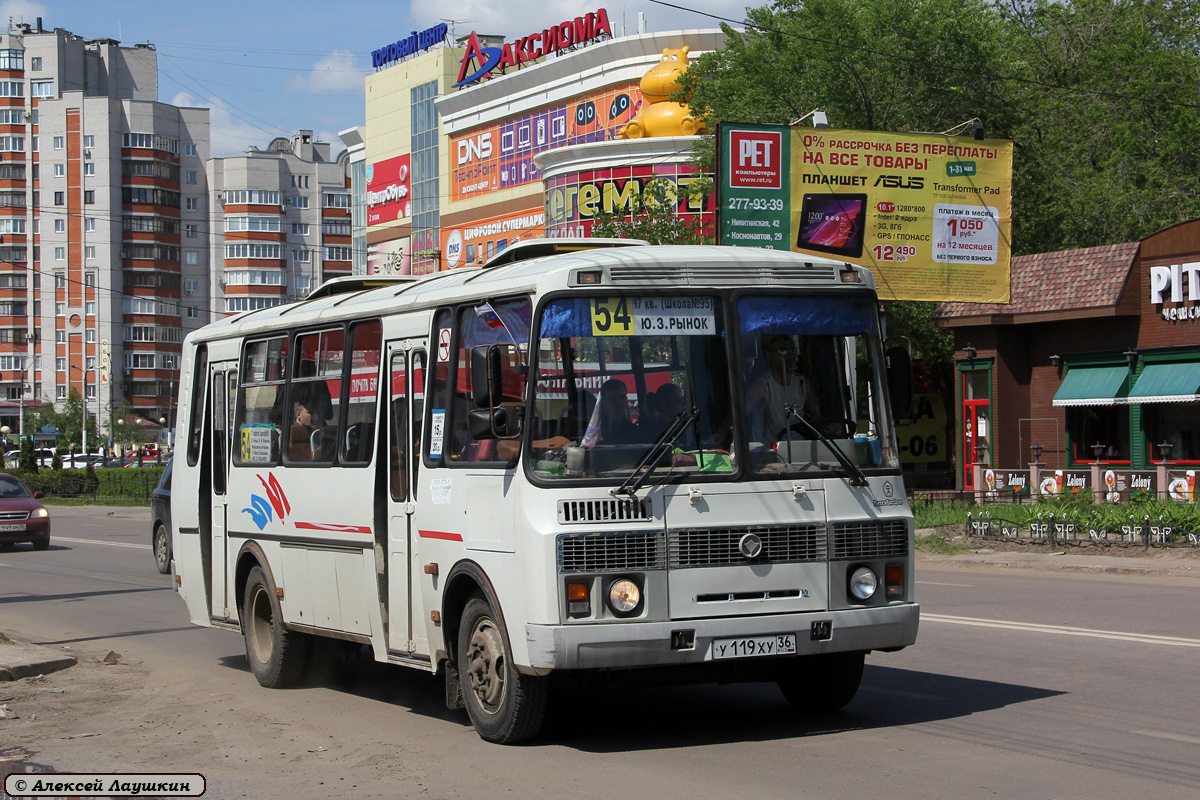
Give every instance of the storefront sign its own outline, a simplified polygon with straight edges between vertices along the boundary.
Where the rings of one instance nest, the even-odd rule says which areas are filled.
[[[711,200],[705,201],[695,189],[704,176],[688,164],[657,164],[581,171],[577,173],[560,175],[546,181],[546,205],[547,233],[551,236],[589,236],[594,218],[600,213],[627,216],[638,208],[643,194],[652,183],[660,180],[665,185],[667,201],[673,206],[676,215],[684,218],[703,217],[707,208],[711,214]]]
[[[896,430],[901,463],[930,463],[947,461],[950,454],[947,449],[945,440],[948,418],[943,399],[940,394],[931,393],[914,395],[914,410],[912,420],[905,425],[897,425]],[[860,422],[860,429],[866,429]]]
[[[635,82],[579,96],[566,102],[547,107],[451,138],[451,201],[456,202],[498,190],[524,185],[541,180],[541,175],[533,163],[533,157],[541,152],[568,145],[602,141],[612,138],[642,107],[642,97]]]
[[[372,225],[404,218],[411,216],[411,204],[409,198],[410,155],[406,154],[373,164],[367,164],[367,224]]]
[[[1200,262],[1150,267],[1150,301],[1153,305],[1160,306],[1163,320],[1169,322],[1200,319]],[[1182,305],[1185,301],[1185,297],[1189,305]],[[1168,298],[1171,305],[1167,306]]]
[[[452,87],[457,88],[477,82],[498,69],[502,74],[509,67],[518,67],[525,62],[569,48],[582,45],[612,36],[607,10],[602,8],[597,11],[550,27],[540,32],[536,32],[499,47],[482,48],[475,31],[470,33],[466,52],[461,62],[458,80]]]
[[[719,243],[818,254],[868,267],[874,270],[881,299],[1009,302],[1012,142],[1007,140],[829,129],[795,129],[782,126],[722,125],[718,134]]]
[[[406,37],[375,50],[371,54],[373,67],[378,69],[396,61],[399,61],[411,55],[427,50],[436,45],[443,42],[448,31],[448,25],[444,23],[439,24],[420,32],[413,31]]]
[[[443,227],[441,234],[442,268],[450,269],[484,263],[510,246],[521,241],[545,236],[545,213],[542,208],[524,211],[474,222],[470,226]]]

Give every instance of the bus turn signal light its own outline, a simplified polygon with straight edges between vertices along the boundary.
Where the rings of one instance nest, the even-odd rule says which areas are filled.
[[[889,600],[896,599],[903,599],[904,593],[904,567],[901,565],[890,565],[885,568],[885,579],[886,591],[885,598]]]
[[[567,582],[568,617],[585,617],[591,615],[590,598],[590,582]]]

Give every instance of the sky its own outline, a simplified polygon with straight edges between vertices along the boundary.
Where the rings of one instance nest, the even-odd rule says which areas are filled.
[[[716,27],[720,21],[688,9],[735,20],[743,19],[746,0],[670,0],[676,8],[645,0],[543,0],[534,4],[509,0],[353,0],[349,2],[186,0],[135,2],[131,0],[1,0],[0,24],[34,22],[41,16],[44,29],[63,28],[86,39],[114,38],[126,46],[150,42],[158,50],[158,100],[174,105],[211,108],[212,156],[240,155],[253,145],[263,150],[275,138],[309,128],[337,154],[344,148],[337,132],[365,122],[364,77],[372,72],[370,51],[447,20],[458,37],[474,31],[516,38],[603,7],[607,9],[615,34],[636,32],[639,11],[645,14],[649,32]]]

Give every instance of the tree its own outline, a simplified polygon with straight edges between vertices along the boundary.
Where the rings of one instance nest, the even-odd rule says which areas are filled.
[[[27,436],[21,441],[18,465],[18,469],[22,471],[29,471],[34,472],[38,471],[37,459],[35,459],[33,441],[32,436]]]
[[[50,425],[59,431],[59,448],[64,448],[74,444],[79,451],[82,445],[83,415],[84,406],[82,397],[76,389],[70,389],[61,412],[55,410],[53,406],[48,405],[40,406],[33,415],[33,423],[36,430]],[[94,449],[100,442],[96,418],[89,414],[88,419],[88,440],[90,449]]]

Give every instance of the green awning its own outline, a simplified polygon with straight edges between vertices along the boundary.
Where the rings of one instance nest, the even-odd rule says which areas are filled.
[[[1194,402],[1200,401],[1200,361],[1191,363],[1153,364],[1146,366],[1129,395],[1128,403]]]
[[[1074,368],[1069,370],[1053,400],[1053,406],[1108,406],[1115,405],[1124,399],[1117,396],[1124,386],[1130,370],[1125,366],[1104,367]]]

